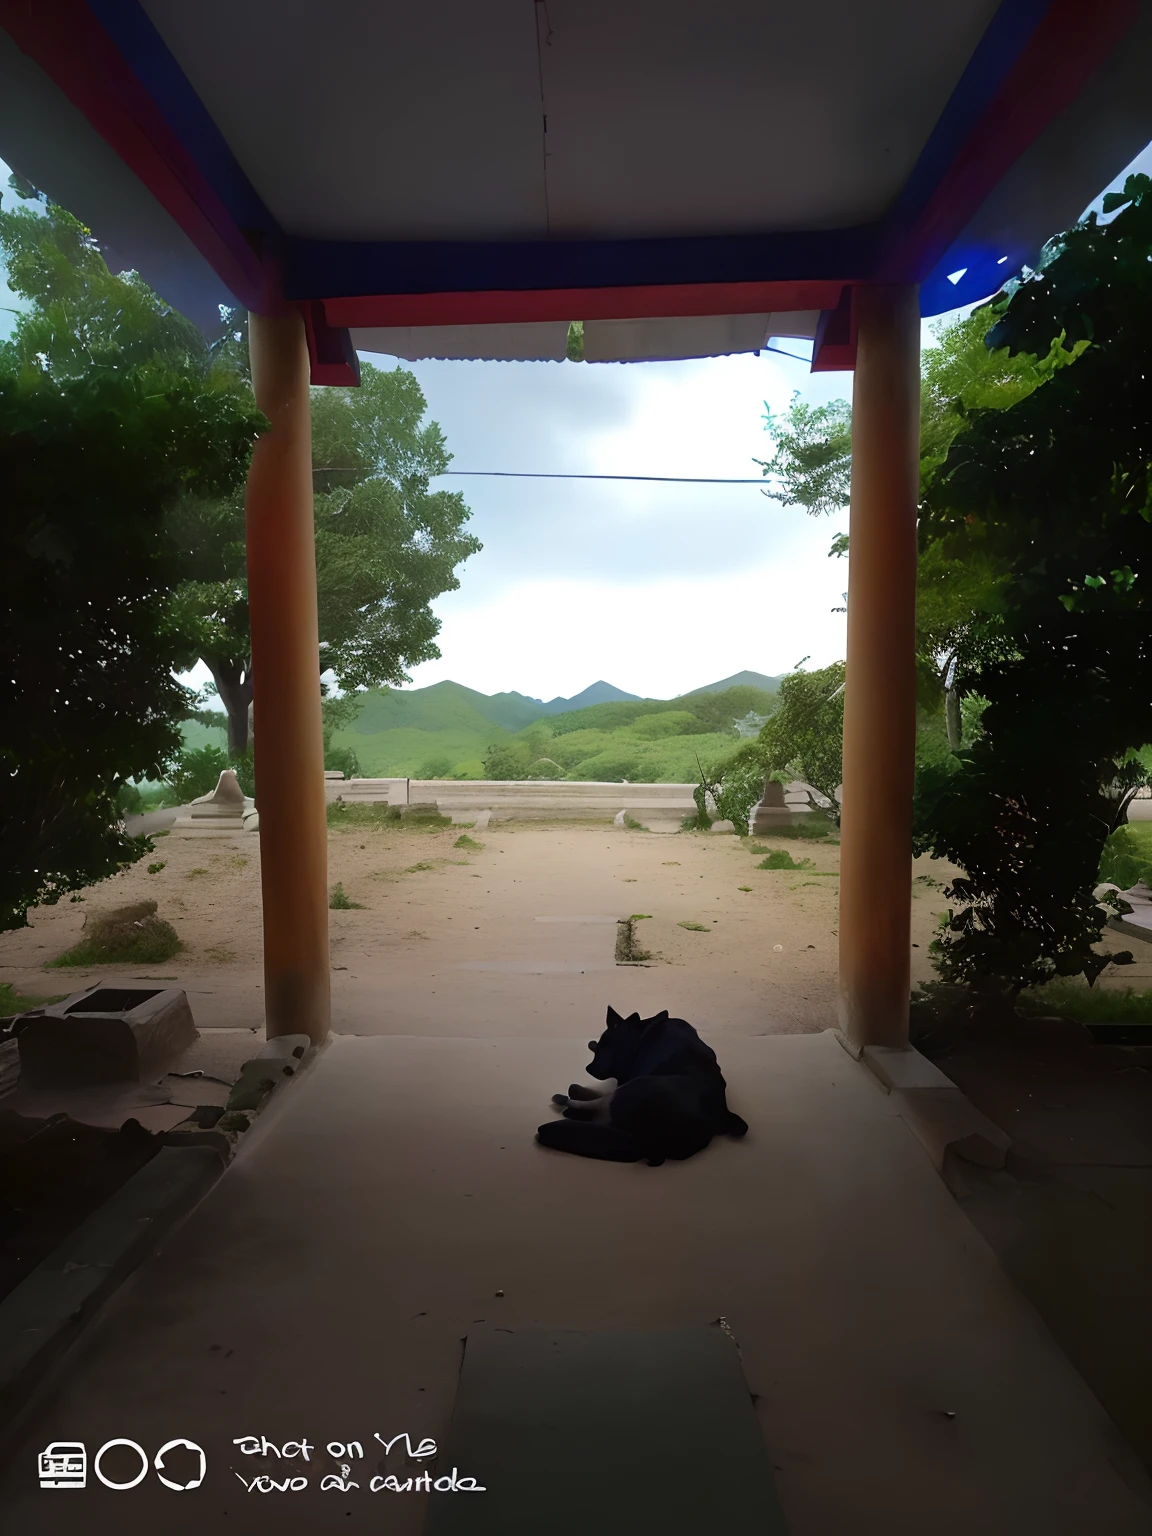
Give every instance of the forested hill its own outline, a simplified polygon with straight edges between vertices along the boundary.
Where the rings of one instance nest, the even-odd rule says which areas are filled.
[[[518,777],[522,774],[602,778],[686,780],[696,777],[695,759],[730,750],[738,740],[734,722],[749,715],[766,716],[774,706],[774,679],[746,672],[669,700],[644,700],[600,681],[571,699],[537,700],[513,691],[488,696],[449,680],[421,689],[366,691],[357,719],[334,735],[333,747],[352,749],[363,775],[429,777]],[[184,730],[189,745],[224,744],[224,733],[191,721]],[[603,700],[580,707],[588,697]]]

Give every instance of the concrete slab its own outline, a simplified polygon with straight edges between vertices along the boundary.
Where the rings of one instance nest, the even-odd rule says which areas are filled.
[[[532,1141],[552,1094],[585,1066],[589,1019],[572,1039],[338,1037],[301,1082],[263,1115],[221,1183],[111,1304],[38,1405],[0,1485],[0,1505],[13,1526],[58,1536],[119,1534],[129,1505],[101,1487],[68,1501],[37,1490],[36,1455],[50,1441],[133,1437],[153,1452],[174,1436],[195,1439],[207,1452],[208,1475],[193,1499],[173,1499],[151,1474],[131,1495],[132,1521],[183,1536],[220,1522],[249,1534],[346,1531],[367,1520],[394,1536],[417,1536],[423,1495],[377,1497],[367,1487],[383,1460],[372,1435],[443,1438],[452,1412],[463,1339],[471,1327],[697,1328],[726,1316],[738,1343],[792,1536],[1014,1536],[1033,1529],[1049,1536],[1145,1536],[1150,1516],[1138,1470],[1103,1411],[955,1203],[887,1093],[826,1034],[723,1039],[718,1048],[733,1108],[751,1123],[748,1138],[662,1168],[596,1163],[549,1152]],[[244,1491],[258,1473],[287,1474],[276,1455],[248,1456],[233,1441],[248,1434],[313,1444],[306,1489],[274,1497]],[[358,1489],[320,1492],[320,1479],[341,1469],[323,1447],[353,1438],[371,1449],[348,1462]],[[595,1530],[595,1469],[586,1486],[555,1494],[586,1499]]]
[[[479,1327],[469,1330],[456,1405],[444,1454],[452,1467],[485,1465],[484,1498],[432,1497],[425,1536],[538,1536],[544,1523],[551,1536],[588,1536],[590,1511],[584,1500],[556,1497],[594,1468],[597,1482],[594,1526],[597,1536],[634,1536],[639,1531],[657,1531],[663,1536],[700,1536],[700,1532],[721,1531],[727,1536],[787,1536],[765,1447],[733,1340],[716,1324],[690,1329],[589,1331]]]

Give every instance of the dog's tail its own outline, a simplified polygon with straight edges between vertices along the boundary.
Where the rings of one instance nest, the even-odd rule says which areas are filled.
[[[729,1112],[726,1133],[733,1138],[739,1138],[745,1136],[749,1128],[746,1122],[736,1114]]]
[[[634,1137],[623,1131],[607,1125],[579,1120],[562,1118],[540,1126],[535,1139],[544,1146],[586,1157],[621,1162],[637,1162],[645,1159],[647,1155]]]

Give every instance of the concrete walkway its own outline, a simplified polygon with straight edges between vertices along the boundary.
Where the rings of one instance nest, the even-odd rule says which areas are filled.
[[[740,1346],[792,1536],[1020,1536],[1135,1536],[1150,1529],[1139,1473],[1105,1415],[957,1206],[877,1081],[827,1034],[725,1039],[722,1056],[734,1107],[753,1127],[744,1143],[719,1142],[692,1162],[658,1168],[594,1163],[547,1152],[532,1141],[549,1101],[588,1061],[583,1039],[338,1037],[262,1120],[223,1181],[114,1301],[48,1390],[9,1461],[1,1499],[11,1529],[98,1536],[134,1525],[168,1532],[323,1533],[363,1528],[416,1536],[426,1495],[368,1491],[373,1474],[424,1470],[372,1439],[442,1437],[451,1412],[463,1338],[474,1324],[669,1328],[726,1320]],[[100,1444],[123,1436],[153,1452],[176,1436],[199,1442],[208,1455],[202,1488],[176,1498],[151,1476],[133,1491],[39,1492],[35,1455],[53,1440]],[[245,1456],[233,1441],[245,1435],[312,1444],[310,1463]],[[369,1453],[350,1462],[357,1491],[320,1491],[319,1480],[341,1466],[323,1447],[353,1439]],[[309,1487],[285,1494],[244,1491],[258,1473],[307,1475]],[[589,1532],[595,1531],[595,1469],[574,1469],[568,1496],[589,1500]],[[139,1464],[125,1451],[107,1462],[108,1474],[128,1481]]]

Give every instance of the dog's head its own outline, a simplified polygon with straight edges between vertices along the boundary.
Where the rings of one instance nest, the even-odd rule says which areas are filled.
[[[650,1020],[642,1020],[637,1012],[625,1019],[609,1006],[606,1018],[606,1029],[598,1041],[589,1041],[588,1046],[594,1057],[587,1070],[589,1075],[599,1080],[615,1079],[619,1084],[628,1078],[643,1035],[647,1029],[668,1019],[667,1010]]]

